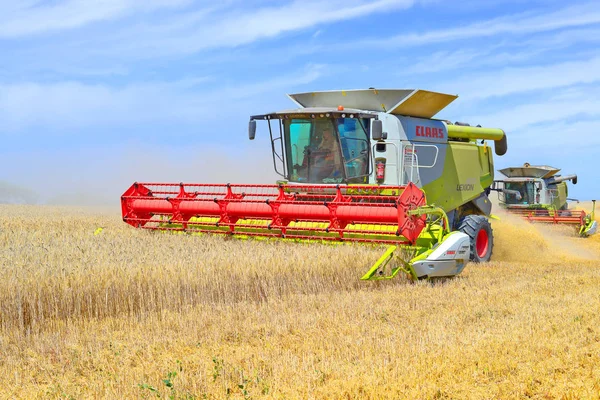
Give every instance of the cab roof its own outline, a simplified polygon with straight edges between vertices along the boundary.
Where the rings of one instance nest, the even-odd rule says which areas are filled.
[[[337,107],[306,107],[308,108],[303,108],[284,110],[267,114],[250,116],[250,120],[275,119],[304,118],[308,119],[311,118],[322,118],[333,117],[337,118],[341,117],[358,118],[376,118],[376,114],[368,111],[350,108],[345,108],[339,111]]]

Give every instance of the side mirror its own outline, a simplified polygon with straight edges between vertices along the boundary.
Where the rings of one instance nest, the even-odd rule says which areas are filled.
[[[373,120],[372,124],[371,133],[372,140],[381,140],[383,136],[382,121],[380,120]]]
[[[249,123],[249,132],[248,130],[250,140],[254,140],[255,139],[256,129],[256,120],[250,120]]]

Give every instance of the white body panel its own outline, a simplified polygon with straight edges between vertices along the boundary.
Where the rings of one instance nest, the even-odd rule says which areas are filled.
[[[470,240],[469,236],[461,232],[454,232],[449,236],[424,260],[413,263],[413,267],[418,277],[445,277],[458,275],[464,268],[469,259],[470,253]]]
[[[598,225],[596,221],[593,221],[592,224],[589,229],[584,232],[586,235],[590,236],[596,233]]]

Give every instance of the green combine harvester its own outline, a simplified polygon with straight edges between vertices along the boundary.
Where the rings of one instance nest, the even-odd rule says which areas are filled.
[[[249,123],[249,138],[254,140],[258,121],[263,121],[269,133],[274,169],[282,178],[274,185],[203,184],[183,183],[134,183],[121,197],[123,219],[127,224],[144,229],[208,233],[239,237],[277,238],[292,241],[379,244],[387,244],[388,248],[361,279],[390,279],[402,271],[414,279],[453,276],[460,273],[468,261],[489,261],[493,248],[493,234],[489,221],[491,203],[488,197],[494,180],[493,150],[485,141],[493,141],[496,155],[504,155],[507,150],[507,138],[502,130],[432,118],[458,96],[422,90],[382,90],[372,89],[313,92],[288,95],[298,108],[252,116]]]
[[[499,200],[502,207],[510,213],[518,215],[531,222],[538,222],[560,224],[567,224],[576,226],[580,236],[586,237],[596,233],[597,229],[597,223],[595,219],[595,200],[591,200],[594,205],[590,214],[583,210],[569,208],[568,201],[568,180],[577,185],[577,175],[558,175],[560,169],[545,165],[535,166],[526,163],[521,167],[510,167],[499,170],[506,178],[494,182],[493,190],[499,191]]]

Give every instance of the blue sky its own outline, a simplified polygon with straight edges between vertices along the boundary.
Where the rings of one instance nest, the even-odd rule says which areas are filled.
[[[596,2],[492,0],[485,1],[347,0],[314,1],[230,0],[218,2],[183,0],[36,0],[0,1],[0,133],[2,139],[0,181],[4,187],[33,189],[42,202],[118,203],[118,196],[134,181],[271,182],[277,178],[272,171],[270,148],[263,129],[254,143],[247,140],[247,116],[292,107],[285,93],[304,91],[367,88],[417,88],[459,94],[459,98],[436,117],[505,129],[509,136],[509,153],[496,159],[496,169],[525,162],[554,165],[579,176],[579,184],[571,187],[571,196],[586,199],[600,197],[600,181],[597,177],[600,144],[600,5]]]

